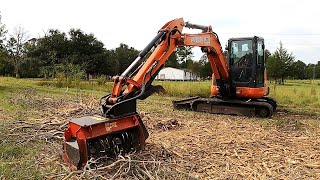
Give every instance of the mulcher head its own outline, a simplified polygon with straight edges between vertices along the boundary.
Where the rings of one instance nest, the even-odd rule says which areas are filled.
[[[67,163],[74,169],[82,169],[90,158],[97,158],[105,156],[112,158],[120,154],[144,148],[146,138],[147,140],[148,135],[147,131],[138,114],[133,114],[128,116],[116,118],[107,118],[100,116],[89,116],[70,120],[68,128],[64,131],[65,139],[63,150],[63,160]]]

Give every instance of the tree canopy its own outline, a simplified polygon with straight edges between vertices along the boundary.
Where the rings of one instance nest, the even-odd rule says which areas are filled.
[[[269,56],[266,64],[268,72],[269,77],[270,77],[276,80],[280,79],[283,84],[284,82],[285,77],[286,77],[290,75],[290,68],[295,59],[292,53],[288,53],[288,50],[284,48],[282,42],[280,42],[280,46],[276,49],[276,51]]]

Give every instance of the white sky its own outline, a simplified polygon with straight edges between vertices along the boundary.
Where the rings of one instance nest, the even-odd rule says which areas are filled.
[[[235,0],[231,1],[221,0],[203,0],[199,1],[187,0],[183,1],[173,0],[159,0],[155,1],[139,0],[93,0],[89,1],[79,0],[0,0],[0,10],[2,17],[2,21],[10,32],[13,32],[14,27],[21,26],[28,31],[31,37],[37,37],[41,36],[50,28],[58,29],[67,33],[71,28],[79,28],[88,33],[92,33],[105,44],[106,48],[110,49],[117,47],[120,43],[124,43],[137,49],[143,49],[156,34],[160,27],[170,20],[181,17],[186,21],[193,23],[207,25],[211,25],[214,31],[219,35],[223,48],[228,38],[258,35],[265,38],[266,48],[273,52],[279,45],[280,39],[283,43],[285,48],[292,52],[296,58],[307,63],[315,63],[320,60],[320,25],[319,20],[320,16],[319,7],[320,2],[315,0],[293,0],[289,1],[281,0],[266,0],[262,1],[254,0]],[[198,58],[201,52],[195,50],[195,57]]]

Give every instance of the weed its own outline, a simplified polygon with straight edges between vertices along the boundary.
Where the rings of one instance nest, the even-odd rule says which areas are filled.
[[[311,88],[310,95],[314,95],[314,97],[317,93],[316,94],[316,89],[313,85]]]
[[[296,96],[297,92],[297,89],[295,88],[294,87],[293,92]]]
[[[272,120],[268,119],[266,120],[264,119],[260,121],[260,125],[263,127],[275,127],[279,129],[280,130],[289,131],[298,130],[302,130],[305,126],[306,125],[299,120],[293,119],[274,119]]]
[[[25,154],[24,149],[23,149],[19,146],[14,145],[5,143],[1,143],[3,144],[0,144],[0,159],[7,160],[20,158]]]
[[[59,73],[58,72],[57,77],[56,87],[60,88],[63,87],[64,83],[66,78],[64,73]]]
[[[107,77],[104,75],[99,76],[96,80],[96,81],[99,86],[104,85],[107,81]]]
[[[300,130],[303,126],[303,122],[302,124],[299,120],[287,119],[279,119],[275,121],[275,125],[279,128],[287,130]]]

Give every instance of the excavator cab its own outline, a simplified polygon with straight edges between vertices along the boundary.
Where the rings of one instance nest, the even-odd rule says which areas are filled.
[[[209,98],[195,97],[174,101],[173,104],[176,109],[183,109],[210,113],[219,114],[230,114],[237,115],[254,116],[264,118],[270,118],[277,107],[277,104],[275,100],[267,96],[269,92],[269,88],[266,83],[265,57],[264,54],[264,39],[257,36],[251,37],[233,38],[229,39],[228,44],[226,48],[227,52],[227,56],[222,61],[227,63],[228,76],[223,78],[220,77],[222,71],[221,70],[219,65],[216,71],[214,65],[213,67],[212,86],[211,87],[212,97]],[[216,61],[208,59],[211,63]]]
[[[237,38],[233,38],[229,39],[228,44],[228,58],[230,69],[231,79],[232,83],[232,87],[260,88],[265,86],[265,82],[264,71],[265,73],[264,39],[260,37],[254,36],[255,37]]]

